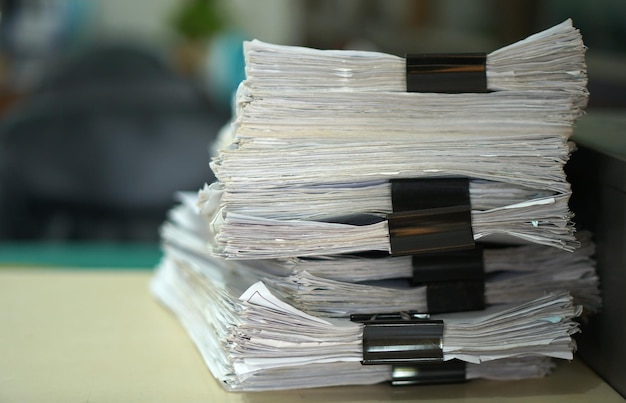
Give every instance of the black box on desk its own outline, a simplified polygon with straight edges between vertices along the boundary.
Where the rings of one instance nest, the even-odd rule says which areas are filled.
[[[597,267],[603,299],[603,310],[582,326],[582,334],[577,336],[579,356],[625,398],[626,396],[626,110],[590,110],[587,116],[580,119],[575,129],[573,139],[578,145],[566,167],[573,193],[570,204],[578,227],[593,231],[596,244]]]

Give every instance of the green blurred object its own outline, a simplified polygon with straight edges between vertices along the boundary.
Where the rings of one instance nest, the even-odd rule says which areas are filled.
[[[190,0],[184,4],[174,18],[174,27],[176,31],[186,38],[191,40],[208,39],[223,28],[223,23],[216,11],[215,2],[212,0]]]
[[[0,270],[4,268],[27,267],[31,266],[44,267],[55,267],[85,269],[118,269],[123,268],[152,270],[160,260],[162,253],[158,243],[116,243],[78,242],[2,242],[0,246]]]

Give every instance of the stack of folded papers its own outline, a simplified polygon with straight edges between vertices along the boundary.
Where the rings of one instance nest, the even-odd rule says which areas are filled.
[[[517,379],[544,376],[553,368],[549,358],[572,359],[575,344],[571,336],[578,331],[578,325],[573,319],[581,313],[581,307],[573,304],[571,296],[565,292],[549,293],[539,298],[512,305],[495,306],[481,311],[432,315],[427,320],[411,316],[394,321],[383,319],[379,322],[383,327],[382,346],[378,337],[365,336],[372,329],[376,330],[376,321],[355,322],[345,318],[324,318],[308,314],[279,299],[261,282],[254,283],[223,266],[222,262],[195,258],[174,249],[167,249],[167,258],[161,264],[152,284],[152,292],[175,313],[197,346],[214,377],[228,390],[266,390],[356,384],[372,384],[387,381],[401,381],[394,372],[438,369],[444,375],[444,379],[416,379],[414,383],[452,381],[456,382],[479,377],[493,379]],[[389,355],[393,358],[366,365],[360,364],[370,355]],[[452,374],[442,366],[453,363]]]
[[[376,52],[320,50],[268,44],[257,41],[245,42],[246,76],[237,93],[233,121],[220,132],[210,164],[217,180],[194,194],[183,193],[161,229],[164,256],[150,285],[155,296],[174,312],[199,349],[213,376],[228,390],[267,390],[390,382],[395,385],[460,382],[476,378],[512,380],[544,376],[553,369],[553,358],[571,360],[576,347],[572,335],[579,331],[578,318],[601,308],[591,234],[577,233],[568,204],[571,193],[563,168],[575,146],[569,140],[576,119],[583,114],[588,97],[584,46],[578,30],[569,21],[489,54],[394,56]]]

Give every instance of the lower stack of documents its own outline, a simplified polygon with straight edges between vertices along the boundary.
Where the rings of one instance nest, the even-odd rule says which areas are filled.
[[[151,283],[153,294],[177,316],[197,346],[212,374],[227,390],[248,391],[381,383],[400,385],[463,382],[476,378],[512,380],[546,376],[554,369],[554,359],[572,360],[575,349],[574,334],[579,331],[577,317],[599,309],[600,303],[592,243],[588,234],[582,234],[581,247],[573,253],[542,245],[511,246],[483,250],[485,309],[462,312],[422,315],[428,308],[428,296],[422,285],[397,285],[412,275],[411,257],[367,256],[346,255],[309,258],[250,260],[228,260],[212,256],[205,248],[209,232],[197,206],[196,194],[180,194],[181,203],[172,209],[162,229],[164,256]],[[354,266],[363,266],[361,274],[350,275]],[[387,265],[396,267],[385,274]]]
[[[401,344],[377,345],[377,339],[369,340],[364,336],[370,322],[354,322],[349,319],[331,319],[310,315],[277,298],[262,282],[250,284],[218,263],[185,251],[169,249],[152,282],[152,292],[175,313],[197,346],[215,378],[229,390],[265,390],[357,384],[372,384],[387,381],[402,382],[402,376],[393,374],[434,370],[445,375],[432,381],[462,381],[474,378],[515,379],[544,376],[553,368],[550,357],[572,360],[575,343],[571,336],[578,331],[578,325],[573,319],[581,314],[581,307],[574,304],[570,295],[565,292],[553,292],[532,300],[465,313],[431,315],[429,319],[400,318],[396,321],[381,320],[387,338],[393,339],[395,329],[384,325],[397,322],[400,333],[408,326],[420,327],[435,324],[442,330],[424,333],[423,342],[408,346]],[[391,359],[384,357],[380,364],[362,365],[368,354],[383,355],[392,355]],[[405,362],[392,356],[396,353],[425,356],[423,360]],[[429,379],[417,378],[414,383],[429,383]],[[450,373],[444,367],[452,362]],[[373,344],[366,350],[365,343]]]

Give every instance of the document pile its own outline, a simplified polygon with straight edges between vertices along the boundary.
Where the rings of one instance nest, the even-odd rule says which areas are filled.
[[[572,359],[576,345],[571,336],[580,330],[576,318],[601,307],[590,234],[576,234],[568,204],[570,188],[563,170],[573,146],[568,140],[575,120],[583,113],[587,98],[584,47],[579,33],[569,21],[487,55],[414,55],[404,58],[373,52],[327,51],[250,42],[244,44],[247,77],[238,90],[233,122],[220,133],[211,167],[217,180],[195,194],[179,194],[181,203],[172,209],[162,229],[164,257],[151,284],[154,294],[178,317],[198,347],[213,375],[229,390],[261,390],[378,383],[409,384],[457,382],[475,378],[514,379],[542,376],[552,371],[552,358]]]

